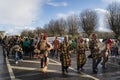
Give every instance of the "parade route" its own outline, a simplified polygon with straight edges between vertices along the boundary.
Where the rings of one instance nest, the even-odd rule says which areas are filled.
[[[9,70],[13,69],[12,70],[12,72],[9,71],[12,79],[13,80],[15,79],[13,78],[18,79],[24,80],[27,79],[34,80],[32,79],[36,78],[36,80],[43,79],[41,80],[46,80],[45,77],[41,76],[43,75],[45,76],[46,74],[46,78],[48,77],[52,77],[52,78],[51,80],[55,78],[58,78],[58,80],[62,78],[65,78],[66,80],[73,79],[71,78],[75,77],[79,79],[83,79],[84,80],[84,79],[95,80],[100,80],[96,78],[91,76],[84,73],[78,74],[77,72],[74,68],[70,67],[69,69],[70,69],[68,74],[64,75],[62,75],[61,71],[61,67],[60,63],[52,59],[50,59],[50,62],[48,66],[48,70],[44,73],[43,74],[40,70],[40,64],[39,60],[27,60],[19,61],[19,63],[17,64],[15,64],[13,59],[9,59],[9,61],[11,66],[9,66]],[[27,73],[28,72],[30,73]],[[68,76],[70,77],[67,77]]]
[[[111,61],[110,59],[108,63],[107,64],[107,68],[106,70],[102,70],[100,63],[98,67],[99,70],[97,74],[92,73],[92,69],[91,68],[92,64],[92,60],[91,59],[87,59],[87,61],[84,67],[84,70],[80,72],[82,73],[77,73],[76,66],[76,59],[74,55],[71,59],[72,59],[72,63],[70,68],[69,66],[69,73],[68,73],[65,75],[62,74],[61,69],[61,64],[59,60],[59,59],[54,58],[50,57],[49,59],[50,61],[48,65],[48,70],[44,73],[40,71],[40,60],[38,59],[33,59],[25,58],[24,60],[20,60],[18,64],[15,64],[14,60],[13,58],[9,58],[9,60],[7,57],[4,63],[5,65],[6,63],[6,69],[4,71],[1,69],[2,71],[0,77],[1,80],[74,80],[72,79],[77,80],[120,80],[120,68],[119,68],[120,66],[116,64],[109,62]],[[1,55],[2,53],[1,47],[0,50]],[[1,61],[3,60],[2,55],[1,56]],[[8,75],[4,76],[6,75],[3,76],[4,73]]]

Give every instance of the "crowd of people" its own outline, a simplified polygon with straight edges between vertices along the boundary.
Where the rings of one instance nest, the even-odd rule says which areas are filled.
[[[51,44],[48,39],[47,41],[47,36],[45,33],[41,33],[40,37],[39,38],[35,38],[19,36],[6,36],[0,41],[1,43],[2,48],[3,52],[3,56],[6,58],[7,56],[9,59],[10,55],[11,54],[12,54],[14,61],[15,59],[15,64],[18,64],[19,60],[23,60],[24,55],[25,56],[29,56],[30,58],[34,58],[36,57],[40,59],[41,68],[44,72],[46,68],[47,70],[47,66],[49,62],[49,52],[51,56],[60,59],[61,65],[61,69],[63,74],[68,73],[68,69],[70,65],[71,67],[71,54],[72,54],[76,55],[77,67],[77,71],[79,72],[84,69],[83,68],[87,60],[87,58],[92,58],[92,71],[95,73],[99,72],[97,67],[100,62],[101,64],[103,69],[106,69],[106,63],[108,60],[109,56],[116,56],[116,57],[120,55],[120,40],[104,39],[103,40],[101,43],[97,37],[97,34],[92,34],[91,39],[90,37],[89,42],[86,41],[82,35],[79,35],[77,39],[73,40],[70,42],[68,37],[67,35],[65,36],[63,41],[61,43],[59,40],[57,36],[56,36],[54,41]],[[86,56],[86,51],[87,51],[90,50],[91,54],[87,57]]]

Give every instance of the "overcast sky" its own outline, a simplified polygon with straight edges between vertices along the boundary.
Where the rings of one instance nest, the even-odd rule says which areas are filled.
[[[36,28],[37,27],[41,27],[48,23],[51,19],[57,19],[62,17],[65,18],[70,15],[72,14],[76,14],[79,15],[81,11],[82,11],[89,8],[89,9],[93,9],[96,10],[100,18],[99,21],[100,25],[98,29],[99,30],[107,31],[109,30],[105,28],[104,21],[104,14],[107,12],[106,9],[109,3],[110,3],[115,0],[0,0],[0,30],[5,31],[10,34],[18,34],[24,29],[29,29],[31,30]],[[116,1],[120,2],[120,0],[116,0]]]

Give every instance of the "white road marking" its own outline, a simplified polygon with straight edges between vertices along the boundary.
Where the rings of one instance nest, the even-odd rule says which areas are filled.
[[[23,62],[32,63],[40,63],[40,61],[36,61],[26,60],[23,60],[19,62]],[[59,65],[60,64],[52,63],[51,62],[47,64],[55,65]],[[14,61],[14,59],[9,59],[9,61]]]
[[[42,71],[41,68],[34,68],[22,67],[14,66],[10,66],[14,69],[27,70],[28,70],[41,71]],[[59,73],[61,74],[61,71],[57,70],[55,70],[47,69],[46,72],[50,72]],[[74,73],[67,73],[70,75],[77,75]]]
[[[13,72],[12,68],[9,62],[7,57],[6,56],[6,61],[9,73],[11,80],[15,80],[15,76]]]
[[[17,69],[28,70],[32,70],[41,71],[41,69],[39,68],[34,68],[22,67],[14,66],[10,66],[10,68]],[[69,73],[69,75],[78,75],[82,77],[87,77],[91,78],[95,80],[99,80],[99,79],[85,73],[81,72],[82,75],[81,75],[74,73]],[[49,70],[49,69],[45,72],[49,72],[62,73],[58,70]],[[61,63],[52,59],[48,58],[52,61],[56,63],[53,63],[52,64],[61,65]],[[21,62],[26,62],[37,63],[41,63],[38,61],[32,61],[24,60]],[[76,72],[77,72],[77,70],[71,67],[69,67],[70,69]],[[12,61],[14,60],[10,59],[8,59]],[[48,63],[50,64],[52,63],[50,63]],[[15,79],[15,76],[14,77]],[[12,80],[13,80],[13,79],[12,78]]]
[[[82,72],[79,73],[81,73],[83,77],[87,77],[91,78],[95,80],[100,80],[97,78],[92,76]],[[58,64],[62,64],[61,63],[52,59],[49,59],[52,61]],[[69,67],[70,69],[76,72],[77,72],[77,70],[71,67]]]
[[[29,68],[31,67],[27,68],[29,67],[24,67],[12,66],[13,69],[17,69],[26,70],[30,70],[41,71],[41,68]],[[54,70],[50,70],[48,68],[46,72],[58,72],[60,71]]]
[[[12,66],[10,66],[14,69],[18,69],[27,70],[37,70],[37,68],[32,68],[24,67]]]

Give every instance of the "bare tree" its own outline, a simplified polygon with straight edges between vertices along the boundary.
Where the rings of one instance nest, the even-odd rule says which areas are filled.
[[[48,36],[53,36],[53,35],[50,28],[49,29],[49,24],[45,24],[43,28],[43,30],[47,35]]]
[[[64,34],[65,34],[66,25],[66,21],[62,18],[57,20],[56,19],[55,25],[57,34],[61,36]]]
[[[98,34],[98,38],[106,39],[107,38],[115,38],[114,35],[114,33],[112,32],[95,32]]]
[[[80,14],[80,25],[84,31],[88,36],[88,38],[91,34],[91,32],[92,34],[95,29],[97,25],[97,13],[93,10],[88,9],[84,11]]]
[[[28,33],[28,37],[33,37],[31,38],[35,37],[35,33],[31,30],[29,30]]]
[[[53,34],[52,35],[53,37],[56,33],[56,28],[55,23],[56,21],[55,20],[51,20],[48,25],[49,32]]]
[[[21,36],[26,36],[27,38],[28,34],[28,30],[24,30],[21,32]]]
[[[37,27],[34,31],[34,33],[38,36],[45,31],[44,30],[44,29],[40,27]]]
[[[78,33],[79,24],[78,23],[78,17],[74,15],[72,15],[68,17],[67,20],[68,32],[70,34],[73,36],[77,33]]]
[[[107,17],[107,21],[109,25],[109,26],[114,33],[115,33],[115,37],[118,38],[120,35],[120,3],[115,2],[110,4],[109,5],[107,9],[108,11],[107,15],[106,19]]]
[[[30,30],[24,30],[21,32],[21,36],[31,37],[35,37],[35,35],[34,31]]]

